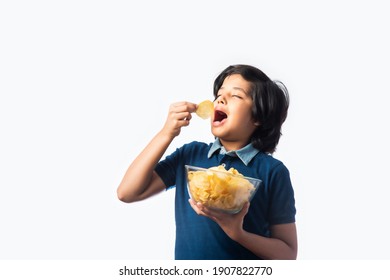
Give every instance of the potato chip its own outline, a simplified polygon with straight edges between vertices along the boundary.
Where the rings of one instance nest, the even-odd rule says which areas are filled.
[[[255,189],[252,183],[245,179],[243,175],[233,168],[227,170],[222,166],[212,167],[205,171],[192,171],[188,172],[188,183],[191,194],[195,201],[200,202],[206,206],[216,208],[227,210],[232,210],[239,209],[249,198],[251,194]]]
[[[200,117],[203,119],[206,119],[211,117],[214,111],[214,106],[213,102],[209,100],[202,101],[204,102],[199,103],[197,109],[195,113]]]

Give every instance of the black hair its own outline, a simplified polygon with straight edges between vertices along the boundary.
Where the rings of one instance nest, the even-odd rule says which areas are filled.
[[[238,74],[251,84],[251,88],[250,93],[253,101],[252,114],[254,121],[259,123],[259,125],[252,135],[250,140],[254,147],[266,153],[270,154],[274,153],[278,144],[281,134],[281,128],[287,116],[289,105],[289,94],[283,82],[271,80],[264,72],[257,68],[249,65],[238,64],[229,66],[218,75],[214,82],[214,97],[216,98],[219,90],[223,83],[226,77],[234,74]]]

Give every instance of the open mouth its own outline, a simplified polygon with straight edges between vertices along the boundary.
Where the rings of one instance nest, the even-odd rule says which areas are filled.
[[[224,112],[217,110],[214,113],[214,122],[220,122],[227,118],[227,114],[224,113]]]

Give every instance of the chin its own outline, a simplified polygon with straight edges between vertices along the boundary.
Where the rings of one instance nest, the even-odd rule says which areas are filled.
[[[216,137],[219,137],[219,133],[220,134],[217,129],[216,130],[213,126],[211,129],[212,134]]]
[[[225,135],[227,134],[219,131],[214,130],[216,129],[212,129],[211,131],[214,136],[220,139],[226,138],[227,135]]]

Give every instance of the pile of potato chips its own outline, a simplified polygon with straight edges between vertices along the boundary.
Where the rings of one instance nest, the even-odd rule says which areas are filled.
[[[233,168],[226,170],[222,165],[217,167],[212,167],[205,171],[188,171],[188,178],[189,190],[193,199],[198,202],[200,202],[206,206],[230,211],[240,210],[245,202],[248,201],[251,194],[255,189],[252,183],[245,179],[243,175]]]

